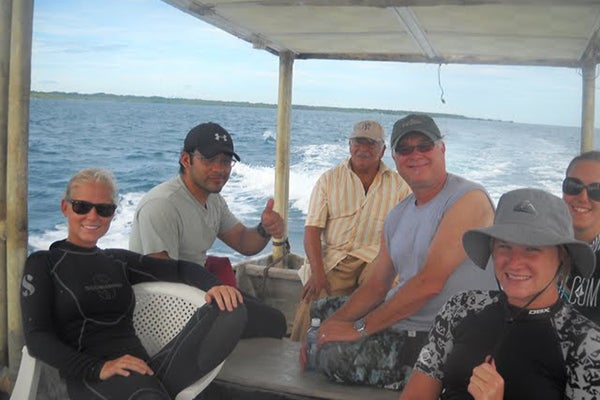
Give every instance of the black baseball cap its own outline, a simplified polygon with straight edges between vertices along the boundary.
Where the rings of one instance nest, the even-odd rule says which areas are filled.
[[[232,139],[230,134],[222,127],[218,124],[210,122],[197,125],[189,131],[184,141],[184,151],[192,153],[196,150],[201,153],[204,157],[211,158],[221,153],[227,154],[233,156],[238,162],[241,158],[235,153]]]

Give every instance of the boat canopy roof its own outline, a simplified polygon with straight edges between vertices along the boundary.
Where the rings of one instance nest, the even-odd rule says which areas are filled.
[[[269,0],[259,1],[237,0],[163,0],[168,3],[204,21],[252,44],[255,48],[264,49],[274,54],[289,52],[297,59],[375,60],[442,64],[446,63],[579,67],[585,64],[597,64],[600,45],[600,0]]]

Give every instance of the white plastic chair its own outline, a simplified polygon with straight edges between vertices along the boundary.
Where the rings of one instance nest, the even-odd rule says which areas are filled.
[[[150,282],[133,285],[136,298],[136,306],[134,312],[134,326],[137,334],[150,356],[154,355],[178,334],[198,308],[205,304],[205,292],[201,290],[185,284],[162,282]],[[204,390],[220,371],[224,363],[224,361],[200,379],[177,394],[175,400],[191,400]]]
[[[10,399],[13,400],[33,400],[36,398],[41,369],[41,362],[30,356],[26,346],[23,346],[22,351],[22,356],[16,381]]]
[[[150,282],[134,285],[133,287],[136,298],[136,306],[134,310],[134,326],[137,334],[150,356],[155,354],[180,332],[194,312],[205,303],[203,291],[185,284],[162,282]],[[24,348],[16,382],[10,400],[32,400],[36,399],[42,363],[29,355],[25,345]],[[197,381],[177,394],[175,400],[191,400],[201,393],[216,376],[223,366],[223,362]]]

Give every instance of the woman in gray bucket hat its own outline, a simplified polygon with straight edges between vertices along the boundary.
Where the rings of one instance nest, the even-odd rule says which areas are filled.
[[[401,399],[473,399],[477,400],[516,399],[600,399],[600,328],[561,300],[557,284],[569,271],[572,265],[576,265],[581,275],[588,276],[593,272],[595,263],[594,253],[586,243],[574,239],[572,224],[568,209],[561,199],[545,191],[534,189],[518,189],[505,194],[500,198],[493,226],[466,232],[463,237],[463,245],[469,257],[481,268],[494,267],[499,291],[472,291],[460,293],[449,299],[436,318],[429,335],[429,342],[423,348]]]

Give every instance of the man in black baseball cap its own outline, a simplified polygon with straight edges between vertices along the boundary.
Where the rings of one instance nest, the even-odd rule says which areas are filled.
[[[140,201],[134,215],[129,245],[130,250],[155,257],[177,259],[193,262],[211,268],[210,264],[214,259],[206,256],[217,237],[236,251],[244,255],[254,255],[264,249],[271,237],[281,238],[284,233],[283,219],[273,208],[275,200],[269,199],[262,213],[260,222],[254,227],[247,227],[231,212],[225,200],[219,193],[229,179],[233,166],[240,158],[234,149],[232,135],[218,123],[208,122],[197,125],[188,132],[179,158],[180,174],[151,189]],[[245,297],[243,301],[248,310],[248,322],[244,337],[270,336],[281,337],[286,333],[287,325],[282,312]],[[224,302],[231,294],[231,289],[224,289]],[[235,277],[230,273],[230,285],[235,286]],[[228,281],[221,276],[221,281]]]
[[[205,157],[209,159],[221,153],[229,155],[240,161],[240,157],[235,153],[232,139],[230,135],[224,128],[217,124],[212,122],[200,124],[190,130],[184,141],[184,152],[191,152],[197,150]]]

